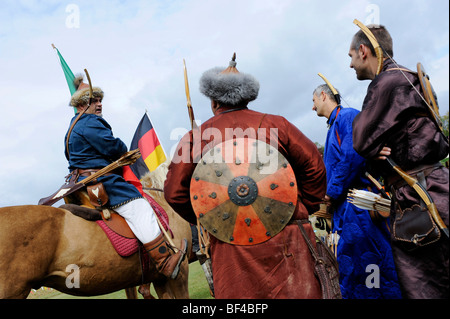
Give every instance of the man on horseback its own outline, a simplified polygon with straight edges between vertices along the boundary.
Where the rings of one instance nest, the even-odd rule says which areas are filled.
[[[76,114],[71,121],[70,128],[65,136],[66,146],[65,156],[68,160],[72,178],[83,179],[116,160],[127,151],[126,143],[113,136],[111,126],[102,118],[102,101],[104,94],[100,88],[94,86],[91,99],[89,86],[83,82],[83,77],[79,76],[73,81],[77,90],[72,96],[70,105],[76,108]],[[101,205],[112,209],[124,218],[137,238],[141,242],[160,273],[172,279],[176,278],[180,269],[180,265],[185,256],[187,244],[186,240],[183,241],[181,249],[174,253],[172,247],[166,243],[158,225],[156,217],[150,204],[141,194],[136,187],[124,180],[120,172],[114,171],[97,178],[97,182],[102,184],[106,193],[107,202]]]

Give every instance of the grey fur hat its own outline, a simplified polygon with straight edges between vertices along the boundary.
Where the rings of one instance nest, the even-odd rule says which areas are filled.
[[[235,54],[228,68],[218,67],[205,71],[200,79],[200,92],[211,99],[220,103],[228,105],[238,105],[244,102],[249,102],[254,100],[257,98],[260,86],[258,81],[252,76],[248,74],[241,73],[236,69]]]

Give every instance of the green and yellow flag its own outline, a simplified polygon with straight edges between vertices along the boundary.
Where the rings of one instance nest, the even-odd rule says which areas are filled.
[[[64,59],[57,48],[56,48],[54,44],[52,44],[52,46],[56,51],[62,68],[70,91],[70,96],[71,96],[77,91],[73,82],[75,78],[75,77],[73,73]],[[76,113],[76,108],[74,108],[74,112]]]

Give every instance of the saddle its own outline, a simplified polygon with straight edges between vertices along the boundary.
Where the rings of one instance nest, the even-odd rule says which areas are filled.
[[[98,221],[101,220],[114,232],[123,237],[136,239],[136,237],[123,217],[112,210],[108,209],[110,217],[104,210],[97,210],[91,202],[90,198],[86,190],[79,190],[69,195],[64,198],[66,205],[62,205],[61,207],[70,211],[74,214],[85,219]]]
[[[132,232],[128,225],[122,217],[116,213],[112,213],[110,219],[105,219],[102,214],[98,210],[74,204],[65,204],[58,207],[68,211],[77,216],[87,220],[96,222],[98,226],[102,229],[118,254],[123,257],[127,257],[132,255],[138,251],[139,247],[143,247],[139,242]]]
[[[90,202],[86,190],[80,190],[64,198],[66,204],[60,206],[58,207],[69,211],[73,214],[86,220],[93,221],[104,231],[107,237],[118,254],[123,257],[127,257],[136,253],[142,246],[123,217],[111,210],[108,210],[108,216],[105,216],[104,211],[96,209],[94,207]]]
[[[66,204],[59,207],[69,211],[75,215],[90,221],[95,221],[105,233],[118,253],[123,257],[129,256],[137,252],[142,243],[140,243],[132,231],[125,219],[117,213],[110,209],[107,209],[107,214],[105,214],[105,209],[100,210],[95,208],[86,190],[83,189],[63,197]],[[168,215],[160,205],[151,197],[148,194],[144,193],[145,198],[148,200],[160,222],[160,226],[170,233],[173,239],[173,234],[169,226]]]

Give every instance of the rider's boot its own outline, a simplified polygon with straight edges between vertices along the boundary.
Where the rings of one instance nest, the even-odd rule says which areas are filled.
[[[169,278],[174,279],[176,278],[180,270],[180,266],[186,255],[187,244],[187,240],[183,239],[181,248],[175,254],[172,247],[166,243],[162,234],[160,234],[157,238],[150,242],[143,245],[145,250],[148,252],[151,259],[155,264],[158,272]]]

